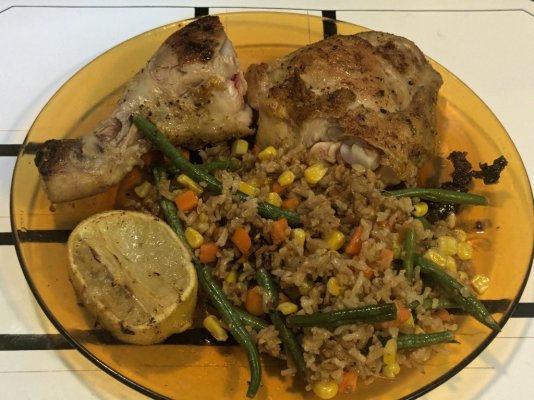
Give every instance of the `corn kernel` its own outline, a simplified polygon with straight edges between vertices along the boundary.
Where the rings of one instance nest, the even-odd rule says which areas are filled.
[[[282,204],[282,200],[279,194],[275,192],[271,192],[267,195],[266,200],[266,202],[275,206],[280,207]]]
[[[248,150],[249,145],[247,141],[242,139],[238,139],[233,142],[231,150],[231,155],[233,156],[237,156],[246,154]]]
[[[147,181],[144,181],[143,183],[139,185],[134,188],[135,193],[141,198],[145,198],[149,193],[151,188],[151,184]]]
[[[258,158],[263,161],[266,161],[270,159],[275,157],[277,155],[277,151],[273,146],[269,146],[267,147],[258,153]]]
[[[456,272],[457,270],[457,264],[455,260],[452,256],[447,255],[446,258],[446,263],[445,268],[450,271],[452,272]]]
[[[424,257],[429,260],[433,262],[439,266],[443,268],[445,268],[447,262],[446,257],[439,253],[437,250],[433,249],[429,249],[424,253]]]
[[[457,252],[457,245],[458,243],[456,238],[451,236],[445,235],[447,236],[442,236],[438,238],[438,248],[440,253],[445,255],[454,256]]]
[[[330,295],[334,296],[338,296],[341,294],[342,288],[339,284],[337,279],[335,277],[331,277],[327,282],[327,290]]]
[[[238,190],[249,196],[257,196],[259,193],[260,192],[258,188],[249,184],[245,182],[240,182],[239,185]]]
[[[225,282],[229,284],[234,283],[237,281],[237,271],[233,270],[229,272],[225,279]]]
[[[414,210],[412,211],[412,215],[415,217],[422,217],[426,215],[428,211],[428,204],[424,202],[420,202],[414,205]]]
[[[228,339],[228,335],[222,326],[220,321],[213,315],[208,315],[203,321],[203,325],[205,329],[209,331],[212,336],[218,341],[225,341]]]
[[[278,183],[283,187],[287,186],[293,183],[295,179],[295,176],[293,172],[289,170],[285,170],[278,178]]]
[[[285,302],[279,303],[277,307],[278,312],[279,310],[282,314],[287,315],[294,313],[298,310],[298,306],[291,302],[287,301]]]
[[[294,239],[295,239],[300,246],[304,246],[306,238],[306,234],[304,229],[300,228],[294,228],[296,229],[292,229],[291,234],[293,238]]]
[[[326,381],[319,381],[313,384],[313,392],[321,399],[327,400],[335,397],[337,393],[339,388],[337,383],[333,380]]]
[[[198,248],[203,244],[204,240],[203,236],[196,230],[190,227],[187,227],[185,231],[185,235],[186,239],[189,244],[193,249],[197,249]]]
[[[389,339],[386,343],[384,347],[383,360],[384,364],[389,365],[396,363],[397,359],[397,340],[395,339]]]
[[[400,329],[403,330],[410,330],[414,329],[415,325],[414,319],[412,314],[410,312],[410,317],[400,325]]]
[[[453,232],[454,237],[456,238],[458,242],[465,242],[467,238],[466,232],[464,230],[460,229],[454,229]]]
[[[460,242],[459,244],[458,242],[458,247],[457,256],[462,260],[469,260],[472,258],[473,254],[473,249],[471,245],[467,242]]]
[[[382,370],[383,375],[387,377],[388,378],[395,378],[395,377],[400,371],[400,365],[396,362],[394,363],[385,365]]]
[[[328,168],[322,163],[317,163],[305,169],[304,173],[304,177],[307,182],[312,185],[318,183],[326,174],[328,170]]]
[[[472,278],[471,283],[473,287],[476,291],[478,294],[482,294],[489,288],[490,282],[490,278],[487,276],[483,274],[477,274]]]
[[[340,249],[343,245],[345,241],[345,235],[341,232],[337,230],[332,230],[334,231],[329,232],[326,237],[325,239],[327,243],[327,247],[329,250],[333,250],[335,251]]]
[[[193,191],[197,196],[201,194],[203,192],[203,188],[196,182],[186,175],[184,174],[180,174],[175,180],[183,186]]]

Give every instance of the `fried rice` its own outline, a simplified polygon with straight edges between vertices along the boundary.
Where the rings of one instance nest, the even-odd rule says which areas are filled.
[[[296,315],[396,302],[405,305],[418,301],[420,305],[413,310],[410,319],[400,324],[354,324],[330,328],[317,327],[293,329],[302,348],[307,370],[307,390],[311,390],[315,382],[333,380],[340,383],[346,371],[356,372],[359,382],[370,383],[378,377],[384,376],[384,338],[395,338],[401,333],[426,333],[457,329],[453,316],[445,317],[435,310],[422,307],[424,299],[437,299],[444,293],[424,283],[416,266],[413,282],[409,282],[403,269],[395,262],[403,257],[403,244],[407,230],[411,227],[415,229],[416,252],[421,254],[430,249],[439,250],[439,237],[452,237],[459,241],[465,240],[465,233],[455,226],[455,215],[426,227],[419,218],[413,216],[414,207],[420,199],[384,197],[384,185],[371,170],[341,162],[329,163],[320,159],[312,159],[304,149],[278,150],[276,155],[264,161],[251,151],[241,157],[241,168],[234,172],[221,170],[214,173],[223,184],[222,194],[215,195],[205,192],[200,197],[198,206],[191,212],[178,212],[186,228],[190,227],[202,234],[204,242],[217,243],[218,250],[213,272],[233,305],[245,307],[247,292],[256,285],[255,272],[260,266],[270,272],[279,288],[282,300],[297,305]],[[272,221],[259,216],[256,207],[258,201],[268,201],[279,176],[290,170],[296,177],[291,185],[276,188],[282,200],[293,198],[302,221],[305,241],[296,237],[293,229],[287,228],[287,239],[275,245],[270,236]],[[446,351],[444,346],[438,345],[411,350],[399,350],[397,356],[398,366],[424,370],[424,363],[437,351]],[[271,325],[252,335],[261,352],[287,360],[275,327]],[[327,237],[332,231],[339,231],[345,239],[344,246],[358,226],[361,231],[361,248],[357,255],[346,255],[342,246],[337,250],[329,249]],[[468,287],[471,274],[469,260],[461,260],[453,255],[443,255],[449,273]],[[231,145],[223,144],[203,149],[198,153],[203,163],[231,157]],[[247,254],[242,254],[230,239],[236,228],[244,228],[248,233],[253,245]],[[315,184],[308,183],[304,170],[318,162],[327,168],[326,175]],[[171,199],[184,190],[172,177],[160,183],[159,192]],[[242,202],[236,200],[234,195],[243,181],[256,189],[256,195]],[[157,215],[157,202],[153,196],[147,196],[141,205]],[[287,368],[281,371],[282,375],[296,374],[295,366],[288,360]],[[329,290],[328,281],[335,277],[337,292]],[[264,311],[268,312],[265,300]]]

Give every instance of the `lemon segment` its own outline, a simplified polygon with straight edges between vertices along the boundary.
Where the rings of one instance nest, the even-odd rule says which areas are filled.
[[[117,210],[97,214],[81,222],[72,232],[68,241],[69,275],[76,292],[84,305],[97,319],[100,324],[119,340],[135,344],[151,344],[161,342],[172,334],[181,332],[191,327],[193,314],[196,304],[198,281],[189,251],[178,237],[166,223],[156,217],[138,212]]]

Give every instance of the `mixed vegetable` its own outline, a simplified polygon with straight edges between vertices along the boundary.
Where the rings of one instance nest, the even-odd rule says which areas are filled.
[[[205,189],[214,195],[222,192],[222,183],[212,174],[219,169],[238,170],[241,164],[237,159],[223,160],[200,165],[191,162],[165,138],[151,122],[138,115],[132,117],[134,123],[140,130],[167,159],[169,164],[154,168],[156,187],[172,174],[184,189],[173,201],[159,194],[159,203],[166,220],[183,242],[188,243],[201,287],[223,321],[212,315],[204,319],[204,325],[217,340],[226,340],[228,331],[247,353],[251,376],[247,396],[254,397],[261,383],[261,369],[259,352],[247,327],[259,331],[273,324],[278,333],[286,354],[299,374],[306,374],[307,368],[297,334],[300,329],[308,327],[336,327],[349,324],[374,324],[384,327],[397,327],[415,322],[413,312],[419,307],[435,310],[443,320],[451,317],[447,308],[461,308],[492,330],[499,331],[500,327],[480,300],[463,284],[448,273],[457,269],[454,256],[462,260],[471,260],[473,250],[462,231],[456,230],[456,236],[441,236],[437,248],[430,248],[421,254],[417,254],[416,231],[413,225],[407,227],[401,251],[396,255],[385,248],[383,257],[390,262],[399,257],[407,279],[414,282],[416,270],[439,286],[446,297],[407,304],[398,302],[297,315],[299,307],[279,290],[276,281],[267,269],[258,268],[255,275],[256,285],[248,290],[243,308],[236,307],[227,297],[213,274],[210,265],[216,261],[219,250],[217,243],[205,242],[201,234],[191,227],[183,228],[178,212],[187,213],[196,208]],[[295,175],[289,170],[280,174],[266,200],[257,202],[257,211],[262,217],[273,220],[270,226],[271,243],[275,245],[282,243],[290,237],[303,245],[307,237],[300,217],[296,210],[299,201],[294,198],[281,199],[280,192],[295,181]],[[413,217],[428,227],[430,223],[425,217],[429,211],[428,204],[442,203],[455,206],[461,204],[488,205],[486,197],[461,191],[457,188],[408,188],[383,192],[384,196],[401,197],[415,197]],[[395,337],[381,337],[384,346],[382,374],[393,379],[399,372],[400,368],[397,358],[397,351],[456,341],[449,330],[440,332],[401,333]],[[342,251],[349,258],[361,252],[363,228],[359,225],[348,239],[342,232],[334,230],[324,239],[329,250]],[[338,392],[350,392],[356,389],[358,376],[355,371],[345,371],[340,383],[333,381],[316,382],[312,389],[320,398],[330,398]],[[253,239],[246,229],[238,226],[229,238],[242,255],[248,255],[253,245]],[[329,169],[324,163],[315,163],[304,170],[304,179],[312,185],[320,181]],[[258,194],[254,186],[243,182],[235,194],[237,200],[244,201]],[[471,281],[471,285],[480,295],[489,285],[487,277],[478,274]],[[232,146],[232,154],[238,156],[248,152],[248,142],[239,138]],[[325,285],[330,295],[339,295],[341,286],[334,275]],[[276,157],[276,149],[269,147],[258,152],[257,157],[261,160]],[[491,171],[494,180],[495,173],[504,163],[499,162],[497,167],[483,167],[483,171]],[[142,183],[135,188],[140,196],[149,189]],[[234,271],[224,278],[229,283],[235,282],[237,277]],[[464,172],[476,177],[482,174],[464,167]],[[267,312],[270,322],[260,317]],[[372,270],[365,273],[371,278],[375,274]]]

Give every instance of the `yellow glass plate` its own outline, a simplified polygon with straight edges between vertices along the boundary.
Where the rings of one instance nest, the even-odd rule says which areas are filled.
[[[13,178],[11,211],[18,255],[29,285],[46,314],[70,343],[101,368],[123,382],[154,398],[201,399],[244,398],[249,377],[247,360],[239,347],[203,345],[200,330],[173,338],[164,344],[149,346],[136,346],[117,343],[95,327],[95,321],[79,305],[67,274],[66,237],[76,224],[89,215],[112,208],[115,194],[114,190],[86,199],[52,207],[41,188],[33,161],[37,144],[52,138],[74,137],[89,133],[95,125],[113,106],[123,86],[145,63],[166,37],[189,21],[185,21],[158,28],[133,38],[104,53],[73,76],[51,99],[34,122],[18,158]],[[445,81],[439,95],[439,128],[442,156],[455,149],[469,152],[470,161],[476,166],[478,162],[490,162],[502,154],[510,161],[498,185],[484,186],[477,184],[474,190],[488,196],[491,206],[470,208],[462,212],[460,224],[469,232],[469,239],[475,247],[474,266],[476,273],[487,273],[493,283],[483,299],[505,299],[495,317],[502,326],[508,319],[524,288],[531,264],[533,241],[533,216],[532,193],[521,159],[503,127],[487,107],[470,89],[444,68],[433,62]],[[221,19],[244,67],[254,62],[268,61],[323,38],[324,22],[341,34],[353,34],[365,29],[358,26],[304,15],[276,13],[232,13],[222,15]],[[425,365],[425,374],[404,368],[396,380],[380,380],[369,386],[361,385],[353,396],[339,395],[338,398],[379,399],[414,398],[428,391],[445,381],[464,367],[488,345],[495,335],[472,318],[459,316],[457,338],[460,344],[446,346],[450,353],[436,355]],[[256,398],[293,399],[315,398],[299,380],[279,376],[284,362],[264,357],[263,384]],[[482,233],[475,230],[476,221],[483,221],[488,228]]]

